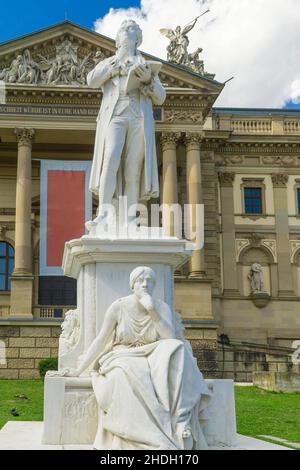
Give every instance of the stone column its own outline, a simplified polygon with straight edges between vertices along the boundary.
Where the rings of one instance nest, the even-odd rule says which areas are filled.
[[[276,232],[278,263],[278,296],[294,296],[293,288],[292,267],[290,257],[289,230],[288,204],[287,191],[287,184],[289,177],[286,173],[277,173],[272,175],[274,198],[275,214]]]
[[[235,226],[234,203],[234,198],[233,185],[235,177],[235,174],[231,172],[219,172],[220,191],[221,201],[222,225],[222,246],[223,268],[223,277],[224,295],[238,295],[237,269],[235,239]]]
[[[32,264],[32,241],[31,218],[32,180],[31,158],[32,154],[32,144],[35,132],[33,129],[16,129],[15,133],[18,143],[17,181],[16,184],[16,208],[15,231],[15,268],[12,276],[11,295],[11,316],[32,316],[32,293],[33,287]]]
[[[192,220],[191,229],[194,234],[196,231],[196,204],[203,204],[202,183],[200,152],[201,135],[197,133],[187,133],[185,137],[186,149],[187,180],[187,194],[188,204],[192,206],[191,212],[192,216]],[[205,277],[205,271],[204,248],[200,250],[194,251],[190,264],[190,277]]]
[[[161,137],[161,141],[163,157],[163,174],[162,197],[162,203],[170,208],[174,204],[178,204],[178,195],[177,172],[177,156],[176,151],[178,142],[181,136],[181,133],[168,132],[164,132]],[[174,218],[170,213],[167,207],[163,212],[163,225],[166,231],[166,235],[174,236]]]

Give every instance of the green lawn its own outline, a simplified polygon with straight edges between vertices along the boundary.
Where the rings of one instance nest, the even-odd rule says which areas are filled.
[[[43,380],[0,380],[0,429],[4,426],[7,421],[43,421]],[[20,416],[18,417],[13,417],[10,413],[10,409],[16,408]],[[28,399],[28,400],[17,398],[16,395],[25,395]]]
[[[281,438],[296,442],[300,442],[300,394],[278,394],[270,392],[266,392],[253,387],[241,387],[237,386],[235,389],[238,432],[245,435],[250,436],[257,437],[261,435],[267,435]],[[16,381],[0,380],[0,429],[8,421],[18,420],[27,421],[42,421],[43,417],[43,380]],[[15,407],[21,416],[15,418],[10,415],[10,410]],[[15,395],[26,395],[29,400],[22,400]]]
[[[236,387],[235,389],[238,433],[254,437],[265,435],[286,439],[293,442],[300,443],[300,393],[287,394],[268,392],[259,389],[255,387]]]

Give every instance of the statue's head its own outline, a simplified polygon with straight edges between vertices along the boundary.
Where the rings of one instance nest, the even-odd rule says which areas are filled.
[[[143,38],[142,33],[142,31],[137,23],[133,20],[125,20],[121,25],[121,26],[117,33],[116,40],[116,45],[118,49],[122,44],[130,42],[130,43],[134,43],[136,48],[138,48],[142,43]]]
[[[130,279],[130,287],[137,297],[141,298],[143,295],[148,294],[152,295],[155,285],[156,281],[156,277],[155,273],[151,268],[147,267],[138,267],[131,272]]]
[[[179,34],[181,33],[181,26],[177,26],[175,30],[176,33]]]

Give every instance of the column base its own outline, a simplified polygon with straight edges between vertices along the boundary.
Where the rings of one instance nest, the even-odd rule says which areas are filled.
[[[22,275],[15,272],[11,278],[11,303],[10,318],[20,319],[32,319],[33,317],[32,311],[33,297],[33,283],[34,277],[31,275]]]
[[[186,278],[182,277],[183,278],[175,278],[175,307],[183,319],[206,320],[213,320],[212,299],[212,289],[211,280],[207,278],[191,277]]]
[[[191,279],[206,279],[207,276],[205,271],[194,271],[188,274],[190,275],[188,277]]]

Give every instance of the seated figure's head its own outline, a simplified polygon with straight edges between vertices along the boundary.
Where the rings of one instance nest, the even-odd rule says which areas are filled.
[[[147,267],[138,267],[131,272],[130,279],[130,287],[136,296],[140,298],[147,294],[152,295],[155,285],[156,281],[156,277],[155,273],[151,268]]]
[[[118,49],[122,44],[127,43],[134,43],[136,48],[138,48],[142,43],[143,38],[142,33],[142,31],[137,23],[133,20],[128,19],[130,20],[126,20],[122,23],[120,28],[117,33],[116,40],[116,45]]]

